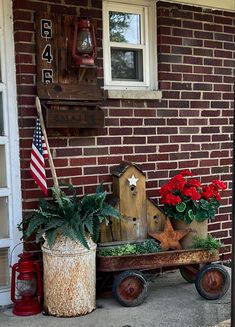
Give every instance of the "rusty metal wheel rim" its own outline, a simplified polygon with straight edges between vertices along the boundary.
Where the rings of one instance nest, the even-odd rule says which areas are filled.
[[[205,272],[201,280],[201,286],[206,293],[216,295],[216,294],[220,294],[222,292],[225,282],[225,278],[223,274],[217,269],[212,269],[210,270]]]
[[[130,301],[130,302],[137,299],[142,293],[144,290],[144,285],[143,281],[139,278],[135,276],[127,276],[127,277],[123,279],[121,283],[118,285],[117,292],[118,296],[122,299],[128,302]]]
[[[200,265],[198,264],[194,264],[190,265],[185,265],[180,267],[180,272],[182,276],[187,282],[194,283],[196,279],[196,277],[200,269]]]

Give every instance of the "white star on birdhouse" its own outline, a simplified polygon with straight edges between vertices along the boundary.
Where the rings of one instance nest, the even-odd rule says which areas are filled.
[[[133,186],[131,185],[136,186],[137,184],[138,178],[134,178],[136,177],[133,175],[132,174],[131,178],[128,178],[129,184],[129,186]]]

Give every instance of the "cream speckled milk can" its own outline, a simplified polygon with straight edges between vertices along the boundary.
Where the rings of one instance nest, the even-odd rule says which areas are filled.
[[[96,257],[96,244],[89,240],[88,241],[90,250],[86,249],[79,241],[75,242],[66,237],[61,236],[57,238],[51,250],[46,242],[42,245],[44,273],[44,309],[47,314],[64,317],[70,317],[84,315],[94,310],[96,306],[96,267],[95,263]]]

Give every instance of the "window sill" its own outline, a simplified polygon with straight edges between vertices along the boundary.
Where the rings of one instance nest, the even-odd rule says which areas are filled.
[[[158,90],[157,91],[145,90],[105,90],[106,92],[107,98],[112,99],[133,99],[152,100],[161,99],[162,97],[162,92]]]

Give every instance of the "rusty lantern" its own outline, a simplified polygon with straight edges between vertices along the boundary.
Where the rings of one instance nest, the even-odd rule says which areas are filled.
[[[14,314],[20,316],[25,316],[37,314],[42,311],[42,297],[43,293],[42,280],[40,269],[40,263],[34,260],[32,254],[24,252],[19,255],[19,259],[18,263],[14,264],[12,268],[11,294],[11,299],[14,304],[13,311]]]
[[[94,65],[94,59],[96,56],[96,43],[94,30],[94,26],[93,26],[88,18],[80,18],[75,24],[74,38],[73,42],[72,55],[75,60],[76,65]]]

